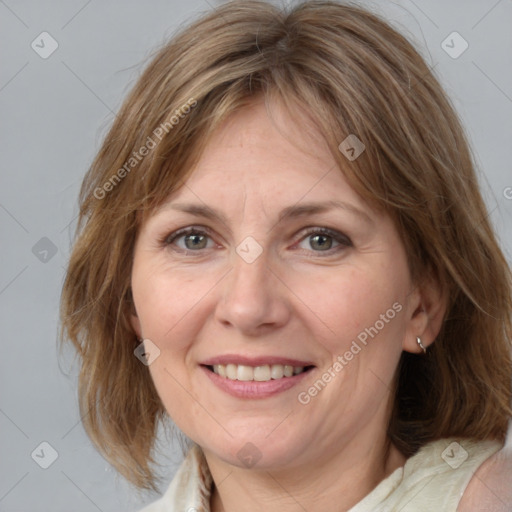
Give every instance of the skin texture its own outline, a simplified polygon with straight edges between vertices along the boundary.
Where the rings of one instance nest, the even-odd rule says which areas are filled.
[[[132,286],[135,309],[131,322],[137,334],[157,345],[161,354],[148,368],[169,414],[182,431],[203,448],[216,486],[211,501],[212,511],[297,510],[299,504],[307,510],[348,510],[406,460],[386,437],[392,381],[402,350],[419,353],[416,336],[428,347],[439,331],[445,304],[434,282],[420,286],[411,282],[403,246],[389,217],[372,210],[348,185],[322,140],[306,125],[292,121],[278,104],[272,107],[272,120],[260,100],[235,114],[217,131],[187,182],[141,228],[135,247]],[[265,399],[241,399],[229,395],[212,384],[199,364],[208,358],[228,354],[287,357],[312,362],[316,367],[295,387]],[[360,333],[376,323],[397,302],[401,308],[307,405],[301,404],[296,396],[310,387],[339,357],[347,352]],[[340,207],[277,222],[282,210],[290,206],[343,200],[364,213],[360,216]],[[225,216],[224,221],[208,219],[173,209],[183,203],[211,207]],[[254,238],[264,251],[253,263],[247,263],[235,250],[248,235]],[[236,455],[250,441],[262,458],[249,470]],[[190,226],[208,228],[208,238],[199,239],[169,236],[177,230]],[[327,252],[308,229],[326,227],[339,233],[339,243],[333,238],[320,238]]]

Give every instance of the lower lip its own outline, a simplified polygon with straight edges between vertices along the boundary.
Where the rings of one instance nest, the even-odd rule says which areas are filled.
[[[267,398],[288,390],[302,381],[312,370],[309,370],[293,376],[263,382],[255,381],[245,381],[233,380],[220,376],[202,365],[201,368],[215,385],[223,391],[235,397],[240,398],[252,399]]]

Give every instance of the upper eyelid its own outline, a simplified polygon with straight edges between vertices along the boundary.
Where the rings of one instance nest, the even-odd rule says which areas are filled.
[[[203,233],[213,239],[213,234],[214,234],[213,230],[205,226],[197,225],[192,225],[188,226],[174,230],[166,234],[162,238],[162,242],[167,243],[168,240],[175,240],[189,234],[198,232]]]

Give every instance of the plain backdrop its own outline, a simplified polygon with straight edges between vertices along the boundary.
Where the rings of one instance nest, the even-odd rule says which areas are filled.
[[[56,347],[59,297],[77,214],[77,197],[80,183],[126,93],[133,84],[152,49],[169,39],[178,27],[219,4],[211,0],[174,0],[126,1],[74,0],[68,1],[0,0],[0,101],[1,135],[0,232],[0,307],[2,350],[0,369],[0,511],[53,512],[135,511],[158,496],[136,493],[96,452],[82,429],[77,406],[77,369],[69,353],[59,360]],[[512,4],[509,0],[405,1],[355,2],[374,8],[416,44],[454,102],[469,135],[490,213],[508,259],[512,262],[512,30]],[[164,481],[169,483],[182,457],[177,444],[170,444],[162,455]]]

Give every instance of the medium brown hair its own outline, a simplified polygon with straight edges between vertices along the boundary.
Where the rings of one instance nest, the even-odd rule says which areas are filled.
[[[438,337],[426,356],[403,353],[397,372],[395,400],[388,428],[390,438],[408,457],[428,441],[451,436],[504,440],[511,411],[511,272],[496,241],[479,188],[469,144],[454,109],[431,70],[410,42],[377,16],[356,6],[326,1],[306,2],[283,11],[265,2],[247,1],[226,3],[188,27],[157,52],[123,104],[81,188],[79,226],[64,285],[61,307],[63,338],[72,341],[82,359],[78,396],[85,429],[102,454],[126,477],[140,488],[155,488],[153,449],[158,425],[166,414],[147,369],[133,354],[138,342],[129,320],[132,309],[130,283],[134,244],[142,220],[179,187],[193,168],[213,131],[232,113],[249,104],[257,95],[278,100],[292,113],[305,112],[323,136],[350,185],[362,197],[391,216],[405,246],[410,271],[415,283],[434,275],[448,296],[445,317]],[[367,147],[358,159],[349,163],[337,147],[349,134],[355,134]]]

